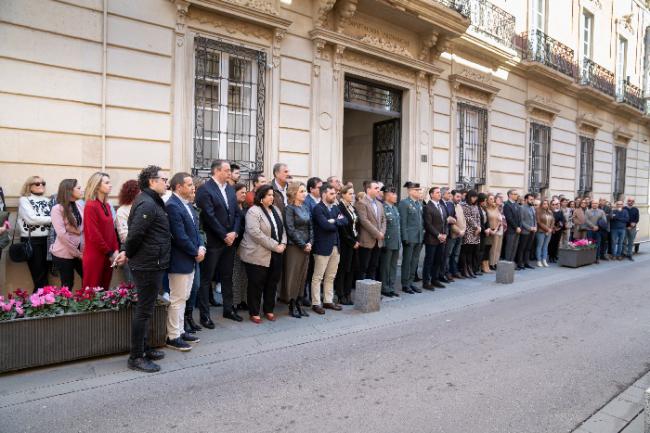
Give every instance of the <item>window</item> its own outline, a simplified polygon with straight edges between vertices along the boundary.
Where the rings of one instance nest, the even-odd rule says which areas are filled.
[[[580,166],[579,189],[580,194],[590,193],[593,189],[593,176],[594,154],[594,139],[588,137],[580,136]]]
[[[533,6],[532,10],[533,14],[532,21],[532,30],[538,30],[544,32],[545,30],[545,20],[546,4],[546,0],[533,0]]]
[[[264,73],[266,61],[265,53],[200,37],[195,39],[196,45],[195,61],[194,134],[194,172],[209,170],[213,159],[226,159],[240,164],[242,172],[246,177],[263,170],[264,119]]]
[[[463,103],[458,103],[458,144],[459,142],[457,158],[458,174],[457,181],[460,188],[474,188],[485,183],[486,179],[485,170],[487,147],[487,110],[482,108]]]
[[[583,15],[583,32],[582,39],[583,50],[582,57],[591,59],[592,57],[593,28],[594,22],[594,18],[592,14],[584,10]]]
[[[615,156],[614,179],[614,189],[613,194],[615,200],[618,200],[620,196],[625,193],[626,174],[626,166],[627,148],[619,146],[615,146]]]
[[[627,80],[627,67],[626,63],[627,51],[627,40],[619,36],[617,49],[616,68],[616,74],[617,92],[620,96],[623,93],[625,84]]]
[[[544,125],[535,123],[531,123],[530,130],[530,177],[529,190],[532,192],[540,192],[549,187],[550,169],[550,143],[551,127]]]

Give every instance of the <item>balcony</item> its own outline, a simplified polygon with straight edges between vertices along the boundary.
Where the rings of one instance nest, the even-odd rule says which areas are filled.
[[[645,103],[644,99],[642,95],[642,90],[638,87],[623,81],[621,81],[618,86],[616,95],[617,101],[630,106],[640,111],[645,111]]]
[[[513,48],[513,43],[515,35],[515,17],[504,10],[498,7],[486,0],[456,0],[455,3],[461,12],[470,18],[471,23],[470,28],[475,32],[486,37],[492,41],[507,48]]]
[[[530,62],[534,62],[556,71],[572,79],[577,78],[577,66],[574,59],[574,50],[563,44],[539,30],[532,30],[531,32],[523,34],[521,38],[522,44],[521,50],[523,59]]]
[[[604,102],[611,102],[616,96],[615,78],[613,73],[589,59],[584,57],[582,66],[580,70],[579,85],[583,87],[581,93],[588,99],[592,99],[595,103]]]

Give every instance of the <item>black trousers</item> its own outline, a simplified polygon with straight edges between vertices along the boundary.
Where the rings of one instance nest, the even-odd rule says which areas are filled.
[[[558,256],[559,244],[562,236],[563,230],[559,230],[559,231],[552,233],[548,248],[548,254],[550,260],[557,260]]]
[[[534,237],[534,233],[530,233],[526,234],[521,233],[519,239],[517,250],[516,261],[518,267],[522,267],[529,264],[530,254],[533,242]]]
[[[276,298],[277,286],[281,278],[283,266],[283,255],[276,253],[272,253],[270,265],[271,266],[267,267],[246,263],[245,264],[248,279],[247,296],[247,302],[250,316],[260,316],[260,305],[263,298],[262,309],[265,314],[273,312],[275,306]]]
[[[376,244],[374,248],[363,248],[361,246],[358,250],[359,262],[359,279],[375,279],[377,274],[381,250]]]
[[[461,247],[460,259],[459,260],[460,271],[464,273],[465,269],[473,271],[479,266],[479,250],[480,244],[463,244]]]
[[[31,236],[31,243],[33,250],[33,255],[27,262],[33,283],[33,290],[35,293],[38,289],[49,285],[48,280],[48,268],[49,268],[47,260],[47,236],[37,237]],[[25,237],[21,237],[21,242],[27,242],[29,238]]]
[[[358,272],[359,260],[357,250],[350,246],[345,245],[340,247],[340,260],[334,283],[335,292],[339,298],[346,297],[350,295],[355,285],[355,276]]]
[[[161,290],[164,271],[138,271],[131,269],[133,279],[137,290],[138,300],[135,304],[135,310],[132,323],[131,338],[131,345],[130,358],[134,359],[144,356],[145,352],[149,349],[147,342],[150,329],[150,320],[153,314],[156,299],[159,292]]]
[[[221,288],[224,312],[233,309],[233,285],[232,276],[236,249],[234,245],[229,247],[222,242],[221,244],[207,248],[205,258],[200,264],[200,285],[198,303],[201,317],[207,318],[210,314],[210,306],[209,301],[212,288],[211,284],[217,270],[220,274]]]
[[[83,278],[82,269],[82,260],[78,258],[69,259],[61,258],[52,255],[52,261],[53,263],[59,271],[61,282],[61,287],[67,287],[72,291],[74,284],[74,276],[75,270],[79,276]]]
[[[514,231],[506,231],[504,239],[505,244],[502,250],[502,257],[507,261],[515,262],[516,257],[519,241],[520,243],[520,235]]]

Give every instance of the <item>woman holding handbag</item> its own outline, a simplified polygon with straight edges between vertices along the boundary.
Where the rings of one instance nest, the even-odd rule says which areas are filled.
[[[31,275],[35,291],[48,285],[47,240],[51,226],[51,210],[49,197],[45,196],[46,181],[38,176],[29,176],[23,185],[19,202],[17,227],[20,231],[20,238],[26,252],[25,256]],[[30,244],[30,247],[25,244]]]
[[[53,229],[56,233],[56,238],[50,249],[53,263],[59,271],[62,287],[67,287],[72,290],[74,283],[75,270],[79,277],[83,277],[81,260],[83,247],[82,238],[84,205],[82,203],[82,191],[77,179],[65,179],[60,183],[57,195],[58,204],[53,207],[51,212]]]
[[[117,238],[111,206],[107,199],[112,187],[109,175],[98,171],[89,178],[85,192],[85,206],[83,215],[85,244],[82,261],[83,265],[83,287],[96,287],[109,288],[112,276],[113,266],[117,261],[119,255]]]

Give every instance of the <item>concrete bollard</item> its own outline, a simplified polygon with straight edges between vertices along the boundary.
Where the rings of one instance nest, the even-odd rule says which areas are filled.
[[[356,288],[354,296],[354,308],[366,313],[371,312],[375,312],[380,310],[381,296],[381,291],[382,283],[374,280],[366,279],[364,280],[356,280]]]
[[[645,402],[645,406],[643,409],[643,433],[650,433],[650,388],[648,388],[643,395],[643,399]]]
[[[499,261],[497,265],[496,280],[497,283],[507,284],[511,284],[514,282],[515,264],[514,262],[507,261]]]

